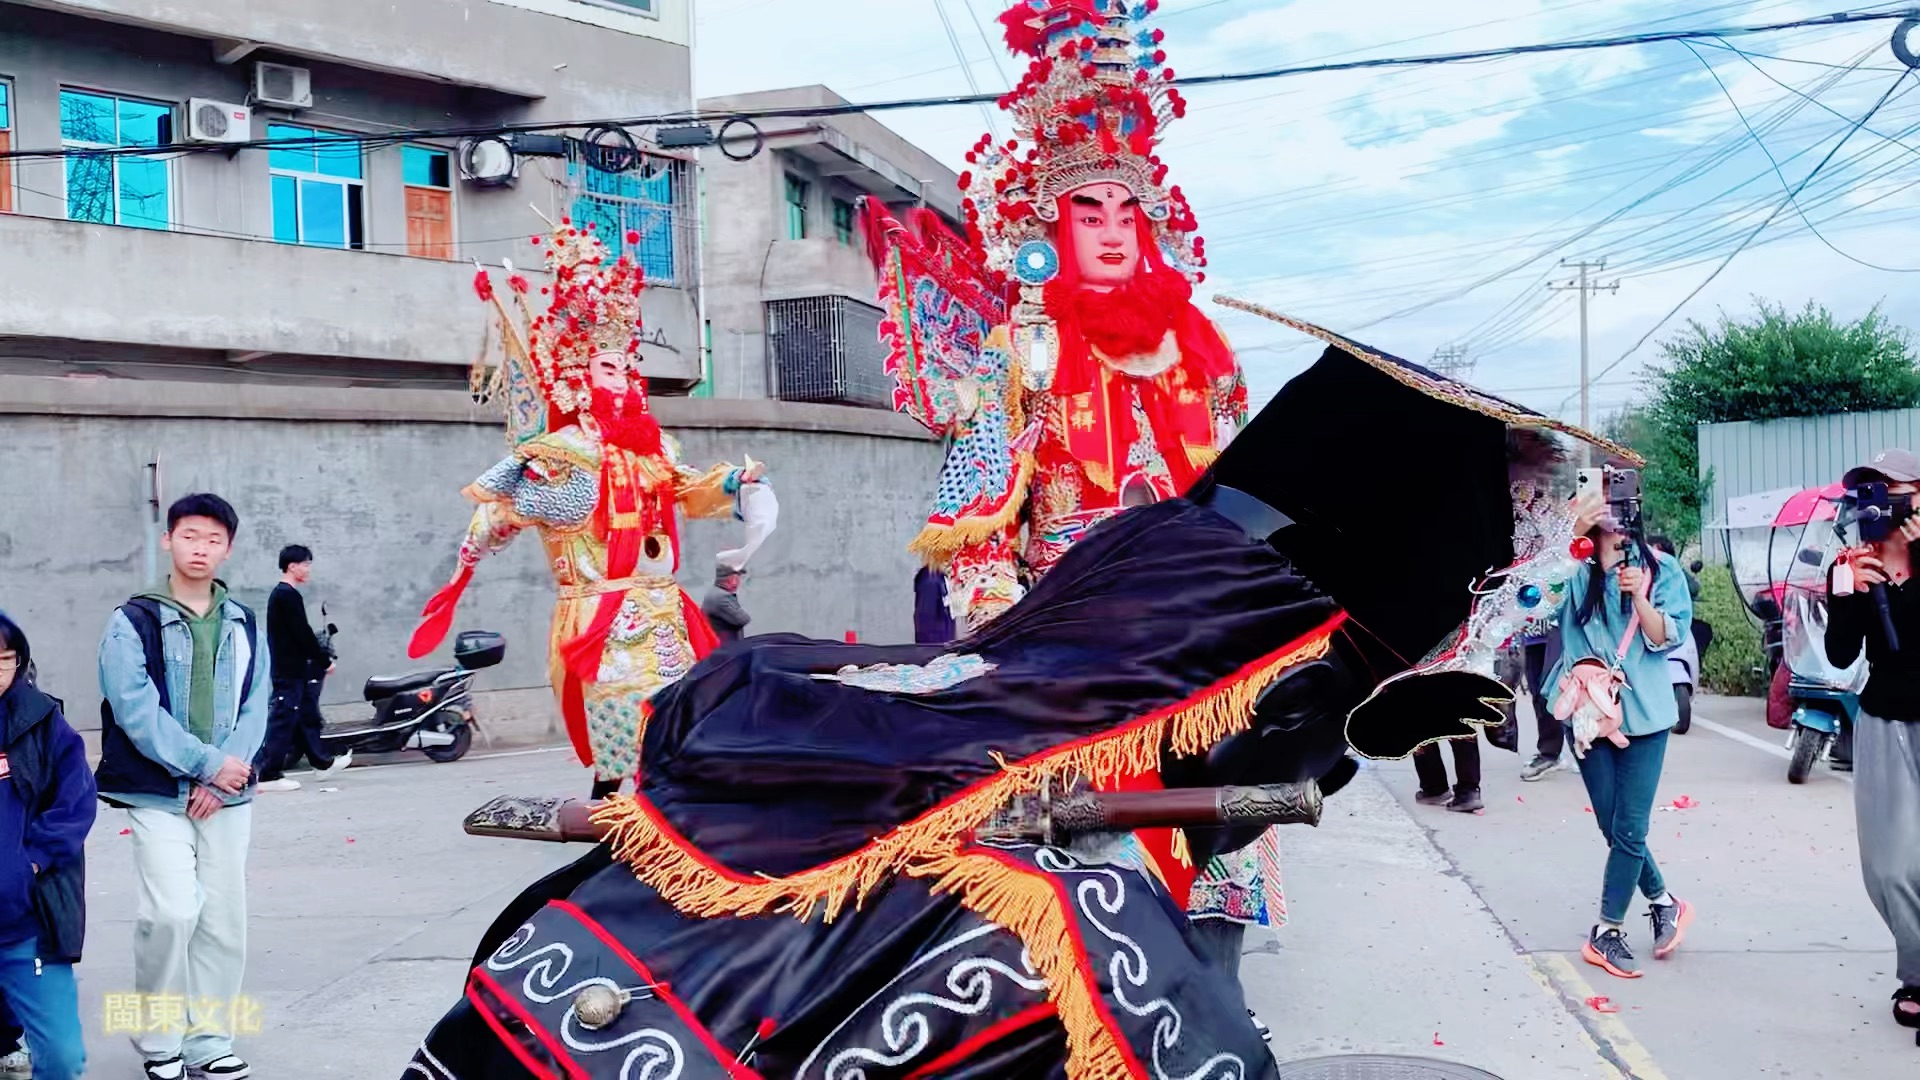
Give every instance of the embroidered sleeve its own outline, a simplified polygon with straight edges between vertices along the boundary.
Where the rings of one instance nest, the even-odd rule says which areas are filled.
[[[957,623],[970,633],[983,627],[1018,602],[1024,593],[1018,574],[1018,564],[1010,538],[1003,532],[978,542],[965,545],[955,555],[945,569],[948,586],[948,605]]]
[[[459,551],[459,563],[464,567],[473,567],[482,559],[505,548],[525,525],[506,502],[486,501],[477,507]]]

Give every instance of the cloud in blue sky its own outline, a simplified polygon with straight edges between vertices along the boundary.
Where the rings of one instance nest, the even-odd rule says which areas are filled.
[[[1593,369],[1613,368],[1594,388],[1595,419],[1640,395],[1642,365],[1685,320],[1745,309],[1754,295],[1796,306],[1815,299],[1850,317],[1880,302],[1896,320],[1920,329],[1915,276],[1861,265],[1920,267],[1920,106],[1920,77],[1912,77],[1799,195],[1799,210],[1783,206],[1785,185],[1798,184],[1902,71],[1889,48],[1890,22],[1736,39],[1745,57],[1722,46],[1666,44],[1397,71],[1360,71],[1191,90],[1192,112],[1171,131],[1165,153],[1198,214],[1213,265],[1203,292],[1230,292],[1315,321],[1415,360],[1459,344],[1476,360],[1472,381],[1545,411],[1577,419],[1578,325],[1563,259],[1608,259],[1601,281],[1621,287],[1591,300]],[[1835,0],[1664,3],[1639,0],[1480,0],[1465,6],[1418,0],[1163,0],[1160,17],[1172,66],[1186,75],[1672,29],[1774,22],[1850,7]],[[999,0],[699,0],[695,88],[704,95],[822,82],[855,101],[1003,90],[1021,69],[998,49]],[[1280,327],[1237,315],[1223,318],[1260,400],[1314,358],[1316,347]],[[988,122],[977,107],[886,113],[888,125],[955,166]],[[1630,359],[1615,363],[1770,215],[1754,243]],[[965,58],[964,67],[939,17],[943,6]],[[1801,210],[1840,252],[1808,232]]]

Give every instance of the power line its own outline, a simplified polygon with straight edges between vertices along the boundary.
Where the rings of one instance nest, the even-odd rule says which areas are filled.
[[[1631,347],[1599,373],[1598,378],[1603,378],[1636,352],[1676,314],[1702,292],[1794,199],[1816,177],[1854,134],[1870,120],[1904,82],[1908,73],[1904,72],[1893,81],[1875,104],[1850,128],[1812,171],[1788,192],[1786,196],[1770,215],[1750,232],[1734,250],[1697,286],[1676,304]],[[1564,409],[1571,397],[1562,401],[1559,408]]]
[[[861,103],[775,107],[720,113],[689,111],[605,119],[455,126],[395,130],[377,136],[320,134],[308,137],[248,140],[244,142],[167,147],[165,151],[185,153],[232,153],[242,149],[313,148],[343,144],[390,144],[409,141],[544,132],[572,129],[650,127],[791,118],[814,118],[997,102],[1001,94],[979,94],[910,98]],[[1480,62],[1513,57],[1770,34],[1801,29],[1832,27],[1907,18],[1907,13],[1854,10],[1758,25],[1651,32],[1443,53],[1316,63],[1173,79],[1172,85],[1183,87],[1212,86],[1348,71],[1423,67]],[[0,160],[151,155],[156,147],[60,148],[0,152]]]

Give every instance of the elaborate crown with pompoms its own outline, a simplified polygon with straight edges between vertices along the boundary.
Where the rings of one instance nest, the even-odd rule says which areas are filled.
[[[1178,185],[1166,186],[1167,168],[1156,153],[1165,125],[1187,111],[1161,47],[1164,32],[1146,25],[1159,0],[1022,0],[1000,16],[1010,50],[1031,60],[1026,74],[998,104],[1012,117],[1015,137],[1002,142],[985,135],[967,156],[972,168],[960,178],[969,235],[992,271],[1014,273],[1016,253],[1026,244],[1045,241],[1061,196],[1093,182],[1111,181],[1124,185],[1138,200],[1168,265],[1192,275],[1204,264],[1203,244],[1193,233],[1198,224]]]
[[[548,237],[534,236],[531,243],[544,246],[544,262],[552,280],[539,290],[549,300],[545,313],[533,315],[526,300],[530,283],[507,262],[507,282],[521,317],[515,320],[495,293],[489,272],[483,267],[476,274],[475,287],[482,300],[494,304],[507,362],[498,369],[486,369],[490,396],[497,383],[523,375],[555,411],[566,416],[585,410],[591,402],[590,362],[595,355],[615,351],[631,359],[637,352],[642,323],[640,297],[644,287],[644,272],[634,260],[624,254],[609,263],[607,248],[590,227],[581,228],[564,218]],[[638,234],[628,233],[629,244],[638,242]]]

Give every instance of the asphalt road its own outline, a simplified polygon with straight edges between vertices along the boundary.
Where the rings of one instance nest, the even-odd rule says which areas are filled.
[[[1712,724],[1674,742],[1661,800],[1691,795],[1698,807],[1657,814],[1653,841],[1673,888],[1702,912],[1683,952],[1635,983],[1612,979],[1578,961],[1577,947],[1593,916],[1604,852],[1575,773],[1521,785],[1516,758],[1487,748],[1486,813],[1468,817],[1410,804],[1414,778],[1404,762],[1367,770],[1334,802],[1320,829],[1291,828],[1284,844],[1291,925],[1250,935],[1243,974],[1252,1003],[1275,1030],[1274,1051],[1283,1060],[1362,1050],[1428,1056],[1479,1066],[1507,1080],[1745,1080],[1752,1077],[1847,1080],[1914,1076],[1920,1049],[1886,1018],[1892,983],[1892,942],[1866,902],[1859,882],[1847,781],[1824,773],[1803,787],[1787,786],[1776,740],[1746,703],[1705,701],[1700,711]],[[258,802],[250,871],[251,941],[247,992],[258,1004],[259,1031],[239,1043],[264,1080],[396,1077],[422,1035],[458,995],[472,945],[509,896],[578,849],[465,837],[458,824],[465,812],[496,793],[584,793],[589,779],[566,752],[537,752],[352,770],[331,782]],[[131,992],[132,879],[123,815],[106,809],[90,842],[91,933],[79,980],[94,1077],[137,1078],[137,1059],[124,1034],[107,1032],[109,996]],[[1585,1000],[1604,993],[1620,1011],[1598,1013]]]

